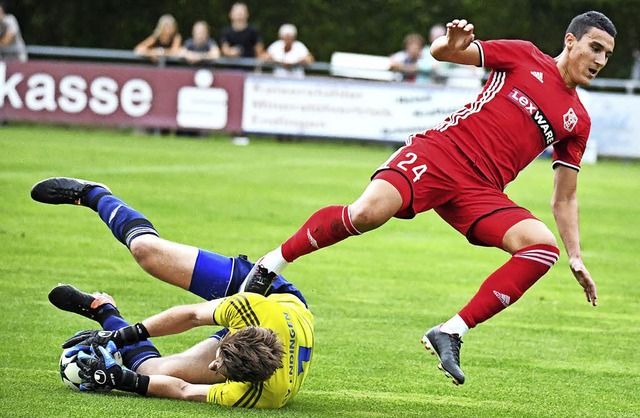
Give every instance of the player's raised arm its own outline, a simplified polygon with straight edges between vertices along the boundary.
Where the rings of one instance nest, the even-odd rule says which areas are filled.
[[[473,24],[469,23],[464,19],[455,19],[447,24],[447,33],[433,41],[430,50],[433,57],[439,61],[445,61],[454,63],[479,66],[481,63],[480,52],[478,46],[472,44],[475,38]]]

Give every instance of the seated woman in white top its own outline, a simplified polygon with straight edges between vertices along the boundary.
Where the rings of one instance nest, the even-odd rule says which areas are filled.
[[[279,30],[279,40],[271,44],[261,58],[266,61],[276,63],[272,74],[277,77],[282,77],[303,78],[305,74],[304,70],[304,66],[314,62],[314,58],[305,45],[296,39],[297,35],[297,28],[292,24],[283,24]]]

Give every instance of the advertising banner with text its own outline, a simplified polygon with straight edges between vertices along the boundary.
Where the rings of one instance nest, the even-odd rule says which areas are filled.
[[[172,129],[195,129],[243,133],[356,139],[395,142],[404,142],[409,135],[432,128],[450,114],[476,98],[481,88],[377,82],[326,77],[308,77],[304,79],[285,79],[233,70],[215,70],[180,67],[159,68],[147,65],[117,64],[32,60],[24,63],[14,61],[0,62],[0,120],[8,120],[121,127],[138,127]],[[640,120],[637,116],[640,100],[640,95],[598,92],[581,90],[581,96],[592,118],[591,143],[601,156],[640,158]]]
[[[113,126],[134,126],[176,129],[183,128],[241,131],[242,96],[244,74],[240,72],[185,68],[160,68],[138,65],[106,64],[48,61],[29,61],[25,63],[11,61],[0,63],[0,118],[10,120]]]
[[[400,142],[404,142],[409,135],[433,127],[451,113],[476,98],[481,89],[413,85],[324,78],[307,78],[303,80],[280,79],[266,76],[249,75],[245,83],[243,109],[243,130],[247,132],[324,137],[331,137]]]

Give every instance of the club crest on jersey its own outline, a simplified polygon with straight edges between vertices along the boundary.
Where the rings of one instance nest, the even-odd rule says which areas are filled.
[[[555,133],[548,119],[535,103],[534,101],[521,91],[514,87],[508,95],[509,99],[511,100],[523,109],[529,115],[540,131],[544,139],[545,147],[555,142]],[[566,117],[565,119],[565,127],[567,126]]]
[[[566,114],[563,115],[564,127],[567,131],[571,132],[577,124],[578,120],[577,116],[575,112],[572,108],[569,108],[569,109]]]

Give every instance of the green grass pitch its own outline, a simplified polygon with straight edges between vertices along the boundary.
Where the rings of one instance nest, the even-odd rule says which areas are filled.
[[[55,309],[47,300],[47,292],[59,282],[68,282],[88,291],[106,291],[114,296],[124,316],[135,322],[176,304],[197,302],[197,297],[147,276],[91,210],[81,207],[40,205],[29,198],[30,187],[42,178],[64,175],[91,179],[108,184],[115,193],[147,216],[165,238],[231,255],[246,254],[254,260],[286,239],[314,210],[329,204],[349,204],[361,193],[374,169],[393,151],[385,146],[326,141],[284,142],[253,138],[249,146],[235,146],[225,136],[202,139],[140,136],[125,132],[43,126],[11,125],[0,128],[0,417],[255,417],[640,417],[640,255],[640,164],[606,161],[584,167],[579,183],[584,259],[598,285],[599,307],[591,308],[569,270],[564,252],[559,263],[516,304],[467,334],[460,354],[468,382],[457,388],[436,369],[436,362],[418,343],[425,330],[451,316],[465,304],[488,274],[508,259],[500,250],[473,247],[431,212],[410,221],[393,220],[379,230],[346,241],[297,261],[284,274],[304,292],[316,317],[315,359],[304,387],[292,403],[279,411],[232,410],[213,405],[138,397],[120,392],[103,395],[72,392],[61,383],[57,368],[61,342],[76,331],[96,327],[92,321]],[[553,179],[549,160],[535,161],[507,190],[510,196],[555,229],[549,207]],[[182,335],[156,339],[157,348],[166,353],[178,352],[207,337],[215,329],[197,329]]]

